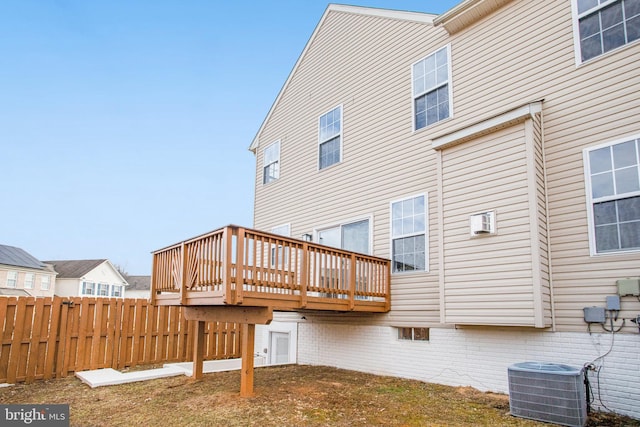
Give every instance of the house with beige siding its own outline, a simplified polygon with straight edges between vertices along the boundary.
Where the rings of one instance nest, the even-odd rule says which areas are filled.
[[[7,245],[0,245],[0,296],[35,296],[40,297],[53,296],[55,288],[56,274],[51,265],[42,262],[21,248]]]
[[[517,362],[538,361],[588,367],[587,376],[597,392],[592,405],[640,418],[640,329],[640,227],[640,2],[636,0],[466,0],[442,15],[329,5],[249,147],[257,158],[253,228],[391,259],[391,308],[383,314],[308,312],[281,315],[281,320],[297,323],[297,363],[318,364],[508,393],[507,368]]]

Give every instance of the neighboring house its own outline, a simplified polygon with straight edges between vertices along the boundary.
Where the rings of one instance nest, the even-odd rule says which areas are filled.
[[[598,368],[588,374],[597,392],[595,405],[640,418],[640,346],[639,328],[630,321],[640,319],[637,279],[618,283],[619,279],[640,276],[640,4],[631,0],[594,1],[555,0],[542,3],[534,0],[465,0],[442,16],[348,6],[329,5],[250,146],[257,160],[253,227],[267,231],[286,226],[286,234],[392,259],[391,312],[381,315],[306,313],[298,319],[298,361],[507,393],[507,368],[513,363],[534,360]],[[620,292],[620,311],[613,310]],[[584,321],[584,307],[592,322]]]
[[[17,247],[4,245],[0,245],[0,295],[9,296],[53,296],[55,287],[56,273],[51,266],[40,261],[22,249]]]
[[[58,273],[55,294],[61,296],[83,296],[110,297],[125,298],[125,291],[128,283],[108,259],[99,259],[97,260],[63,260],[45,261],[46,263],[51,264]]]
[[[128,284],[127,291],[127,298],[143,298],[148,299],[150,296],[150,283],[151,277],[147,275],[148,276],[138,276],[126,275],[125,278]]]

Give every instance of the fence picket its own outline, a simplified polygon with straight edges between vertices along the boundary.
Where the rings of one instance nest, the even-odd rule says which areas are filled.
[[[40,353],[39,351],[41,330],[42,326],[42,320],[44,313],[44,298],[37,298],[34,306],[33,325],[31,335],[30,346],[27,353],[28,358],[26,370],[26,383],[28,384],[34,381],[36,375],[37,365]]]
[[[186,320],[180,307],[154,306],[143,300],[76,297],[66,298],[56,296],[46,298],[24,297],[0,297],[0,383],[32,382],[37,380],[63,377],[80,370],[110,367],[119,369],[140,364],[191,361],[194,323]],[[238,357],[240,333],[235,323],[211,323],[206,326],[208,343],[205,360]]]

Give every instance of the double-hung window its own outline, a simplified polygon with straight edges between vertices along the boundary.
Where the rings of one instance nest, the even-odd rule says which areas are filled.
[[[18,271],[8,271],[7,276],[7,284],[6,284],[8,288],[16,288],[17,284]]]
[[[576,42],[578,49],[580,62],[585,61],[632,42],[640,38],[640,0],[574,0],[574,14],[576,34]]]
[[[82,295],[95,295],[95,283],[93,282],[82,282]]]
[[[425,127],[450,117],[451,111],[450,95],[451,89],[449,46],[445,46],[421,60],[412,65],[412,69],[414,112],[414,129],[418,130]]]
[[[392,272],[427,271],[427,230],[426,209],[427,195],[420,195],[391,203],[391,225],[392,247]]]
[[[109,284],[99,283],[98,286],[97,291],[97,295],[100,296],[109,296]]]
[[[263,184],[266,184],[276,180],[279,178],[280,162],[280,141],[277,141],[272,144],[268,146],[264,149],[263,156]]]
[[[640,138],[636,137],[585,150],[585,167],[588,184],[588,192],[587,196],[590,222],[591,248],[592,254],[596,254],[635,250],[640,250]]]
[[[319,169],[323,169],[341,161],[342,129],[342,106],[339,106],[319,117]]]
[[[32,273],[26,273],[25,275],[24,288],[27,289],[33,289],[34,285],[34,274]]]
[[[40,284],[41,290],[49,290],[50,288],[50,276],[42,276],[41,279],[41,286]]]
[[[111,296],[114,297],[122,297],[122,292],[123,286],[121,285],[113,285],[112,287],[112,291]]]

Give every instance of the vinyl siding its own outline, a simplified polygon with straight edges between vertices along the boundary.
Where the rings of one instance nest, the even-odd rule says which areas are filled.
[[[640,73],[637,64],[640,59],[640,47],[638,42],[579,66],[575,65],[570,1],[557,0],[540,7],[538,1],[512,1],[496,13],[451,37],[456,119],[441,124],[435,133],[444,134],[523,103],[544,98],[542,135],[535,137],[543,140],[544,156],[542,160],[542,146],[536,149],[537,188],[544,188],[544,171],[546,175],[548,221],[544,221],[544,192],[538,193],[539,249],[541,258],[540,277],[544,280],[551,275],[551,285],[541,289],[543,306],[550,307],[553,303],[556,331],[583,331],[587,328],[582,318],[582,308],[586,306],[604,306],[605,296],[616,294],[615,279],[640,275],[638,252],[590,257],[584,170],[582,152],[585,148],[640,132],[637,118],[640,111],[640,97],[634,88],[640,86]],[[632,318],[640,308],[640,304],[628,296],[622,299],[621,317]],[[547,228],[551,252],[547,255],[544,232]],[[545,323],[551,315],[550,309],[545,309]]]
[[[443,150],[442,161],[442,191],[444,223],[444,292],[445,322],[450,323],[477,325],[530,326],[545,327],[550,325],[550,300],[548,296],[548,279],[542,279],[547,251],[541,249],[540,240],[546,241],[546,230],[537,224],[545,223],[545,212],[540,210],[540,193],[544,194],[539,164],[536,159],[541,159],[539,135],[539,120],[530,120]],[[496,235],[470,237],[469,218],[471,214],[491,210],[496,211]]]
[[[258,137],[260,147],[281,139],[281,178],[272,184],[262,186],[262,149],[256,149],[255,227],[266,229],[290,221],[294,238],[319,226],[372,215],[374,255],[390,257],[389,201],[427,192],[429,201],[429,272],[392,276],[392,309],[382,323],[419,325],[466,321],[483,313],[482,324],[541,326],[554,324],[556,331],[586,331],[581,308],[594,305],[604,306],[605,296],[616,294],[615,279],[640,275],[640,252],[590,256],[583,156],[583,149],[639,133],[640,100],[637,89],[640,85],[640,43],[634,43],[577,66],[575,62],[571,6],[568,0],[547,1],[513,0],[492,14],[449,36],[442,28],[419,23],[333,11],[325,16]],[[412,127],[411,64],[446,45],[451,45],[452,69],[453,117],[415,132]],[[537,100],[544,100],[542,115],[533,118],[529,152],[514,142],[523,138],[523,125],[513,126],[438,152],[431,147],[432,140]],[[343,107],[343,162],[318,172],[317,117],[338,105]],[[499,235],[484,239],[468,239],[468,214],[484,210],[480,202],[468,199],[468,182],[490,179],[501,191],[485,195],[497,212]],[[479,259],[467,255],[492,239],[489,257],[508,252],[511,259],[490,271]],[[634,318],[640,310],[639,301],[623,297],[621,317]],[[497,300],[511,302],[500,315],[489,314]],[[468,278],[481,274],[484,281],[475,288],[468,286]],[[479,159],[491,159],[482,168],[476,167]],[[624,332],[637,332],[631,325]]]
[[[366,216],[372,216],[373,237],[372,246],[374,255],[390,258],[390,201],[427,193],[429,213],[436,211],[435,153],[412,132],[411,64],[445,44],[446,34],[443,30],[419,23],[330,11],[317,31],[259,137],[260,145],[281,139],[281,164],[280,179],[268,185],[261,185],[262,150],[257,149],[255,215],[255,228],[266,229],[283,222],[292,223],[292,237],[298,237],[320,227],[334,225]],[[392,311],[387,317],[377,316],[378,321],[397,324],[439,324],[439,297],[437,236],[438,220],[430,213],[428,222],[429,272],[392,275]],[[338,105],[343,107],[342,162],[319,171],[317,129],[318,117]]]

